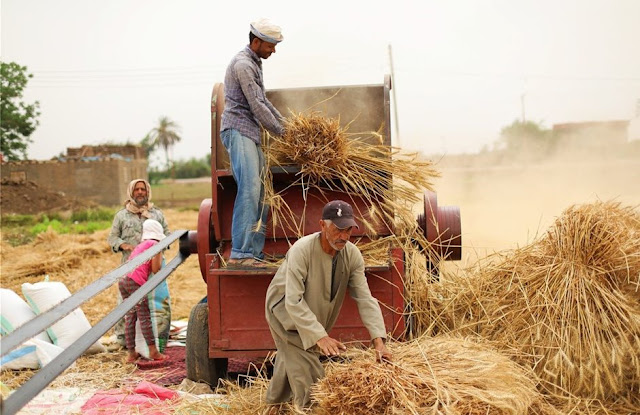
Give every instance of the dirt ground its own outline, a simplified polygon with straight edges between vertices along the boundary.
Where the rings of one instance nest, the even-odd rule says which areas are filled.
[[[67,196],[62,192],[58,191],[54,191],[45,187],[41,187],[32,181],[15,181],[7,179],[3,179],[1,183],[0,202],[1,210],[3,214],[13,213],[18,214],[34,214],[85,208],[94,207],[95,203]]]
[[[109,229],[86,235],[60,235],[53,232],[45,232],[28,245],[12,247],[3,240],[0,258],[0,285],[4,288],[9,288],[21,295],[21,284],[42,281],[47,275],[50,281],[62,281],[72,293],[76,292],[120,265],[120,254],[112,253],[106,241]],[[87,203],[58,193],[40,190],[33,182],[19,184],[2,182],[2,213],[38,213],[69,210],[73,208],[88,207]],[[187,319],[192,307],[206,295],[206,287],[200,273],[197,256],[192,254],[168,279],[170,291],[173,320]],[[116,304],[117,286],[114,285],[87,302],[81,307],[92,325],[98,322],[111,311]],[[185,229],[194,231],[197,227],[197,212],[171,209],[163,209],[167,222],[172,230]],[[165,255],[167,262],[177,255],[178,251],[177,243],[172,245]]]

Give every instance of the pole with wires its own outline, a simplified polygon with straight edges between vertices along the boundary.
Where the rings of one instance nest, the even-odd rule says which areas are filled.
[[[389,60],[392,86],[391,89],[393,97],[393,107],[395,128],[396,146],[400,148],[400,142],[399,127],[397,107],[396,91],[394,74],[394,70],[392,52],[392,47],[390,43],[388,46]]]

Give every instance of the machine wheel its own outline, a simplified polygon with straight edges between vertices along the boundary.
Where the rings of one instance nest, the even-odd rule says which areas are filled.
[[[224,358],[209,358],[208,351],[209,342],[208,319],[208,303],[199,303],[193,307],[189,317],[186,341],[186,360],[187,378],[196,382],[205,382],[213,388],[217,386],[218,380],[227,376],[227,371],[228,359]]]

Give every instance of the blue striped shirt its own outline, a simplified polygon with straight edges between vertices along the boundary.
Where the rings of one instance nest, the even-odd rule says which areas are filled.
[[[263,81],[262,62],[258,55],[250,49],[248,45],[234,57],[227,68],[224,82],[225,106],[222,117],[221,130],[234,128],[245,136],[260,144],[261,140],[261,126],[272,133],[280,136],[285,132],[281,123],[282,116],[266,97]]]

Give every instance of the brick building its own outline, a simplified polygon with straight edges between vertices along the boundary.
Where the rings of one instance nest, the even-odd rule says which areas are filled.
[[[557,124],[553,124],[553,131],[555,136],[564,140],[578,140],[585,142],[596,144],[625,144],[628,140],[628,132],[629,120],[615,120],[613,121],[602,121],[580,122]]]
[[[135,145],[113,146],[108,144],[98,146],[83,146],[79,148],[68,148],[66,156],[51,160],[43,161],[17,161],[3,162],[0,170],[2,179],[33,181],[39,186],[44,186],[56,191],[61,191],[68,195],[92,201],[105,206],[113,206],[120,205],[127,196],[127,186],[130,181],[136,178],[148,179],[147,167],[148,163],[144,150],[139,146]]]

